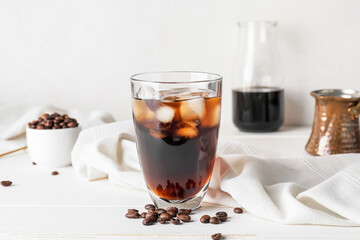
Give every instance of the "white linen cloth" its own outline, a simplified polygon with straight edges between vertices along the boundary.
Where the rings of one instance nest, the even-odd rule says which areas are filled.
[[[261,218],[280,223],[291,224],[312,224],[346,226],[360,226],[360,154],[333,155],[324,157],[288,158],[274,157],[268,158],[266,153],[259,149],[244,145],[239,142],[220,142],[217,150],[218,157],[215,164],[210,186],[205,201],[233,207],[242,206],[250,213]],[[145,189],[145,185],[138,162],[133,125],[131,120],[101,125],[82,131],[72,153],[73,166],[78,175],[89,181],[108,177],[109,181],[115,184],[131,187]]]
[[[60,114],[67,114],[71,117],[77,119],[77,120],[82,130],[92,126],[105,123],[113,122],[114,118],[109,114],[103,111],[87,111],[76,109],[70,109],[66,110],[51,106],[46,106],[42,105],[34,106],[22,105],[14,105],[0,106],[0,140],[8,140],[13,139],[20,136],[24,134],[26,129],[27,123],[37,119],[44,113],[52,113],[57,112]]]

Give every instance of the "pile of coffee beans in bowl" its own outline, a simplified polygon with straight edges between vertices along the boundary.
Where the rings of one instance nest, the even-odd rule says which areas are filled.
[[[32,129],[57,129],[74,128],[78,126],[79,125],[76,119],[72,118],[70,118],[67,114],[59,115],[61,114],[55,112],[51,114],[45,113],[40,117],[38,119],[28,123],[28,127]]]

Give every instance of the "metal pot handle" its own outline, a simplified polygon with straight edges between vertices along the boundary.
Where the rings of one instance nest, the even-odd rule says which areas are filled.
[[[358,104],[349,108],[348,107],[348,112],[356,118],[358,118],[360,114],[360,101]]]

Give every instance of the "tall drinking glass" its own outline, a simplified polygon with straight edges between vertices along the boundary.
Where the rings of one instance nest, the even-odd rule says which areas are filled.
[[[162,208],[173,206],[181,208],[195,209],[199,207],[208,188],[214,164],[217,144],[220,119],[222,77],[216,74],[197,72],[156,72],[137,74],[131,77],[133,119],[136,133],[138,154],[144,178],[150,195],[155,205]]]

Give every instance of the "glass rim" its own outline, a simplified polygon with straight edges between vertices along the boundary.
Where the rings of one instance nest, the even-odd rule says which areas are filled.
[[[270,20],[268,21],[260,21],[250,20],[248,21],[238,21],[238,23],[237,23],[239,27],[253,27],[268,26],[272,26],[274,27],[278,25],[278,23],[279,22]]]
[[[223,78],[221,75],[214,73],[205,72],[197,71],[155,71],[153,72],[144,72],[135,74],[130,77],[130,80],[136,82],[156,83],[163,84],[180,84],[199,83],[219,82],[221,82]],[[183,73],[188,74],[194,73],[197,74],[211,75],[215,78],[213,79],[203,79],[199,78],[198,80],[194,80],[184,81],[183,80],[179,81],[168,81],[148,80],[139,78],[139,77],[144,75],[159,74],[185,74]]]

